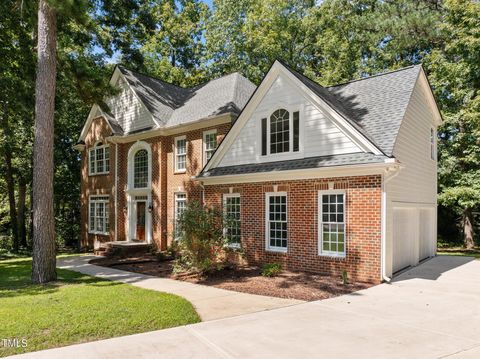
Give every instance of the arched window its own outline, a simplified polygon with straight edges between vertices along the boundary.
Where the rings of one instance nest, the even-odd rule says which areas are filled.
[[[273,154],[277,153],[290,152],[290,115],[288,111],[284,109],[279,109],[274,111],[270,117],[270,153]]]
[[[134,158],[134,188],[144,188],[148,187],[148,174],[149,170],[148,155],[148,151],[144,149],[140,149],[135,153]]]

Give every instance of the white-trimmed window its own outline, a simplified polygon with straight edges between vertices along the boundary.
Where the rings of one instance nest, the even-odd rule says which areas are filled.
[[[272,112],[268,118],[266,117],[261,119],[261,128],[262,156],[293,153],[300,151],[300,111],[291,111],[281,108]]]
[[[436,160],[436,132],[434,128],[431,128],[430,131],[430,155],[432,160]]]
[[[267,250],[286,252],[287,251],[288,237],[288,229],[287,196],[287,192],[276,192],[272,193],[266,193],[266,246]]]
[[[89,233],[98,234],[109,235],[109,196],[90,196],[89,201]]]
[[[241,247],[241,210],[240,193],[230,193],[228,194],[224,194],[223,197],[224,213],[225,221],[224,236],[228,239],[229,243],[232,247]]]
[[[217,131],[218,130],[214,129],[213,130],[205,131],[203,133],[203,163],[205,164],[209,161],[217,147]]]
[[[109,173],[110,165],[110,153],[108,145],[104,145],[99,141],[93,148],[89,149],[89,174],[92,175],[105,174]]]
[[[175,149],[174,164],[175,172],[185,172],[186,170],[187,152],[187,147],[186,136],[175,137]]]
[[[344,257],[346,254],[346,228],[345,224],[346,218],[346,196],[345,191],[338,190],[340,191],[318,191],[319,211],[319,251],[320,255]]]
[[[174,215],[174,231],[176,239],[179,235],[178,230],[178,223],[180,219],[183,212],[185,211],[187,198],[186,193],[182,192],[177,192],[179,193],[175,193]]]
[[[148,151],[145,149],[140,149],[135,153],[134,158],[133,168],[134,172],[133,174],[134,184],[134,188],[147,188],[149,180],[149,160]]]

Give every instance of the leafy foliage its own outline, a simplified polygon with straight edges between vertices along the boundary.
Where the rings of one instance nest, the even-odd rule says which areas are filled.
[[[282,267],[279,263],[266,263],[268,264],[264,264],[262,267],[261,275],[265,277],[274,277],[281,273]]]

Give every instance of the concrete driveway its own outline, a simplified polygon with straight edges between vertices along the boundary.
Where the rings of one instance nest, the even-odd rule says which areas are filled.
[[[471,258],[442,256],[433,259],[397,277],[392,284],[383,284],[357,293],[327,300],[296,305],[278,309],[165,330],[61,348],[24,355],[33,358],[63,358],[72,357],[95,358],[257,358],[390,358],[480,358],[480,262]]]

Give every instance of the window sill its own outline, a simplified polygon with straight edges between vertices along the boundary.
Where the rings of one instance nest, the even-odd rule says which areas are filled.
[[[282,253],[287,254],[288,250],[288,248],[276,248],[268,247],[265,249],[267,252]]]
[[[99,173],[89,173],[88,177],[89,176],[99,176],[108,175],[111,173],[109,172],[103,172]]]
[[[110,233],[100,232],[93,232],[89,231],[88,234],[93,235],[109,236],[110,236]]]
[[[186,172],[186,170],[176,170],[175,169],[174,174],[185,174]]]
[[[346,259],[346,254],[331,253],[327,253],[323,252],[325,253],[319,253],[318,256],[323,257],[337,259]]]

